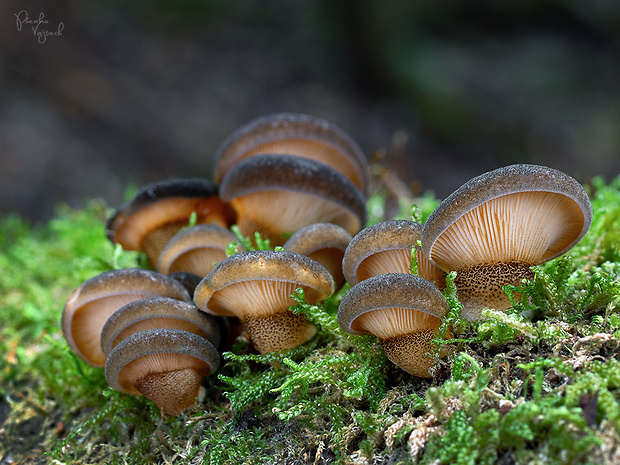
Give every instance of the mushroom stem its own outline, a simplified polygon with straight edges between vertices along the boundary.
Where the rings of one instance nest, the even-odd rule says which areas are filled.
[[[264,353],[293,348],[309,340],[316,334],[316,330],[315,326],[307,321],[304,315],[300,314],[295,314],[287,309],[271,314],[255,316],[247,316],[242,320],[245,328],[251,339],[253,345],[260,353]],[[274,327],[278,327],[278,333],[274,333]]]

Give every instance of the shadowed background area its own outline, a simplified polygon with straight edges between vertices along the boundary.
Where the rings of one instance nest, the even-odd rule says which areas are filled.
[[[366,155],[397,173],[415,193],[431,190],[442,199],[468,179],[487,170],[517,162],[544,164],[565,171],[584,183],[594,175],[616,176],[620,171],[620,3],[612,0],[473,2],[446,0],[432,3],[358,0],[239,1],[193,0],[175,1],[7,1],[0,3],[3,26],[0,31],[0,213],[17,212],[36,221],[50,218],[58,201],[79,207],[86,198],[101,197],[111,206],[121,204],[126,187],[172,176],[211,176],[216,148],[233,130],[259,115],[283,111],[308,113],[333,122],[357,140]],[[36,31],[57,33],[62,22],[61,35],[37,36]],[[17,26],[25,10],[31,22]]]

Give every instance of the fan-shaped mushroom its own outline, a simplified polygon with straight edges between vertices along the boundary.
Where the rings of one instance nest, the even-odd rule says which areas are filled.
[[[185,229],[173,236],[162,250],[159,256],[157,267],[158,271],[168,274],[177,271],[184,271],[193,273],[201,277],[205,276],[214,268],[215,264],[226,258],[226,249],[229,244],[238,240],[230,230],[217,225],[210,225],[202,224]],[[245,250],[244,246],[238,243],[238,250]]]
[[[217,370],[220,362],[220,356],[213,344],[206,339],[193,333],[177,329],[150,329],[135,333],[123,340],[111,350],[106,362],[105,374],[108,384],[116,390],[132,394],[142,395],[150,400],[168,415],[177,415],[194,404],[201,384],[205,376]]]
[[[147,297],[156,296],[165,296],[180,300],[190,301],[191,297],[183,285],[168,276],[152,271],[136,268],[128,268],[104,272],[84,282],[71,294],[64,307],[62,317],[62,327],[64,335],[71,349],[81,358],[92,366],[102,367],[105,363],[105,358],[99,342],[101,331],[107,319],[119,308],[130,302]]]
[[[103,354],[107,357],[111,350],[121,341],[135,333],[149,329],[178,329],[190,332],[205,338],[217,347],[221,340],[220,328],[216,318],[201,311],[192,303],[165,297],[152,297],[141,299],[128,303],[113,313],[108,319],[101,330],[100,343]]]
[[[345,252],[343,263],[344,276],[352,286],[363,280],[375,275],[387,273],[409,273],[412,256],[412,248],[415,247],[419,275],[424,278],[435,283],[441,290],[445,285],[445,279],[442,271],[424,257],[417,243],[421,238],[422,230],[422,225],[416,222],[404,220],[392,220],[378,223],[363,229],[357,234],[353,238]]]
[[[351,334],[372,334],[380,339],[387,356],[393,363],[414,376],[423,377],[432,377],[431,371],[436,361],[428,355],[434,352],[438,354],[438,348],[431,342],[436,338],[440,320],[449,310],[449,306],[438,288],[428,281],[415,275],[400,273],[387,273],[368,278],[352,287],[342,300],[338,312],[338,321],[343,330]]]
[[[194,299],[198,308],[214,315],[225,316],[236,316],[241,320],[255,348],[262,353],[292,348],[309,340],[316,332],[315,327],[302,315],[291,312],[288,308],[295,303],[289,296],[299,287],[304,288],[306,301],[313,304],[330,296],[334,289],[333,278],[325,268],[310,258],[296,253],[284,251],[251,251],[234,254],[223,261],[203,279],[196,289]]]
[[[356,143],[338,127],[324,120],[309,115],[290,113],[280,113],[261,117],[250,122],[233,132],[224,142],[218,151],[214,179],[219,183],[232,167],[246,158],[259,154],[286,154],[311,159],[325,164],[341,173],[365,194],[367,190],[370,176],[367,161]]]
[[[300,229],[296,232],[284,243],[283,248],[288,251],[298,253],[309,257],[321,264],[329,271],[334,279],[335,285],[335,289],[340,289],[345,281],[342,269],[342,264],[344,253],[352,237],[344,228],[330,223],[315,223]]]
[[[226,228],[235,222],[235,214],[232,208],[218,197],[218,186],[210,181],[198,178],[178,178],[154,182],[143,186],[129,202],[119,208],[108,220],[106,226],[107,235],[112,242],[121,244],[126,250],[136,250],[145,252],[152,265],[156,267],[160,251],[179,230],[187,226],[192,213],[196,213],[196,224],[214,223]]]
[[[592,218],[592,208],[586,192],[576,180],[564,173],[544,166],[520,164],[505,167],[483,174],[467,182],[443,201],[428,218],[422,234],[422,247],[424,254],[446,272],[456,270],[458,295],[464,306],[462,316],[471,320],[478,319],[484,306],[504,310],[511,305],[502,288],[505,284],[519,285],[522,279],[529,279],[533,277],[530,267],[559,256],[571,248],[583,238],[590,226]]]
[[[283,236],[288,233],[292,233],[312,223],[324,222],[333,223],[341,226],[351,234],[355,234],[363,225],[366,217],[365,198],[351,182],[339,173],[325,165],[312,160],[287,155],[256,155],[245,160],[234,166],[223,179],[220,188],[221,197],[232,204],[238,215],[237,223],[241,232],[246,236],[252,237],[255,231],[272,241],[272,245],[282,245],[285,240]]]

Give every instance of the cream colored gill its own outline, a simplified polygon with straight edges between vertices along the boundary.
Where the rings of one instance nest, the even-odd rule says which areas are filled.
[[[371,310],[362,314],[351,324],[357,329],[364,330],[383,340],[397,336],[419,331],[423,329],[436,329],[440,323],[440,319],[433,315],[410,308],[394,307]]]
[[[431,259],[446,271],[483,263],[514,262],[537,265],[571,242],[577,237],[583,226],[582,213],[576,215],[572,212],[580,210],[576,202],[563,195],[549,192],[526,192],[505,195],[486,202],[463,215],[442,233],[433,246],[431,252]]]
[[[411,256],[411,249],[390,249],[373,254],[362,261],[359,265],[357,271],[357,276],[358,282],[362,281],[376,275],[388,273],[410,273]]]

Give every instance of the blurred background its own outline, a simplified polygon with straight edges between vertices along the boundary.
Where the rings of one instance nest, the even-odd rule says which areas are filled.
[[[415,194],[430,190],[441,199],[470,178],[485,171],[516,162],[544,164],[567,172],[586,184],[596,174],[610,179],[620,172],[620,2],[613,0],[534,0],[486,1],[440,0],[434,2],[350,0],[90,0],[25,1],[2,0],[0,12],[0,213],[16,212],[37,221],[51,218],[59,201],[78,207],[88,198],[103,198],[110,206],[119,206],[127,187],[171,176],[211,176],[216,148],[233,130],[259,115],[287,110],[319,116],[343,128],[359,143],[366,155],[399,175]]]

